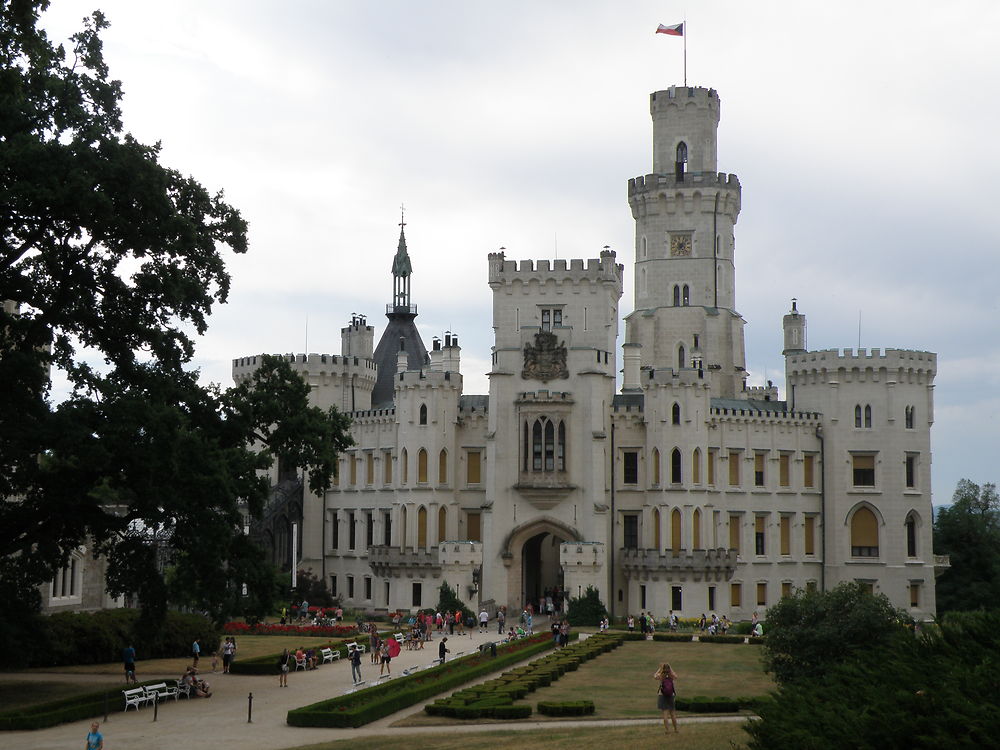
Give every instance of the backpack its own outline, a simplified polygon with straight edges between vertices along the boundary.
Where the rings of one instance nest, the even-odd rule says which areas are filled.
[[[671,697],[675,695],[675,687],[672,678],[668,677],[664,677],[661,683],[660,691],[663,696]]]

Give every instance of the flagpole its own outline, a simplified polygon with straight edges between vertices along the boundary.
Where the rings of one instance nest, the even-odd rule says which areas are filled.
[[[686,43],[688,31],[687,22],[685,17],[683,28],[682,26],[683,35],[683,56],[684,78],[684,86],[687,87],[687,68],[686,47]]]

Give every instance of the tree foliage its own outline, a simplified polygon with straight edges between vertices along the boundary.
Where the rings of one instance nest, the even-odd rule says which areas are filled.
[[[963,478],[957,485],[951,506],[939,510],[934,525],[934,552],[949,555],[951,566],[935,582],[938,613],[992,607],[1000,600],[1000,501],[995,484],[987,483],[981,486]]]
[[[463,621],[469,617],[473,617],[474,613],[467,607],[448,583],[444,580],[438,590],[438,601],[436,611],[443,613],[461,611]]]
[[[869,651],[883,647],[904,629],[909,620],[905,613],[894,608],[886,595],[869,593],[863,584],[844,582],[828,592],[800,590],[782,599],[768,610],[765,631],[767,637],[763,645],[765,668],[774,675],[779,684],[797,684],[821,677],[834,665],[867,659]]]
[[[230,390],[201,385],[191,365],[196,335],[204,333],[213,306],[226,300],[230,285],[222,250],[247,251],[246,225],[238,211],[194,180],[159,164],[159,145],[143,145],[124,130],[119,106],[123,94],[103,60],[100,33],[108,24],[100,11],[87,18],[67,49],[51,42],[37,24],[47,0],[12,0],[0,9],[0,298],[20,305],[0,312],[0,504],[0,585],[26,597],[84,542],[109,559],[109,591],[138,594],[149,622],[157,622],[169,597],[163,562],[170,561],[174,594],[220,618],[234,609],[235,593],[246,582],[262,607],[273,604],[273,574],[260,552],[242,533],[244,509],[259,515],[270,490],[262,473],[277,456],[309,469],[309,487],[318,492],[328,484],[337,452],[349,443],[345,416],[308,407],[308,387],[284,359],[265,357],[252,377]],[[62,371],[70,385],[69,397],[55,405],[49,395],[51,370]]]
[[[593,586],[588,586],[581,597],[569,599],[568,605],[567,618],[570,624],[576,626],[597,626],[607,614],[606,608],[600,597],[599,593]]]
[[[772,699],[757,709],[761,719],[747,723],[752,750],[838,750],[842,748],[905,748],[922,749],[992,747],[1000,733],[1000,695],[996,656],[1000,651],[1000,631],[996,626],[1000,611],[953,613],[943,618],[938,628],[930,628],[916,636],[897,630],[876,649],[865,650],[864,658],[842,661],[819,676],[780,687]]]

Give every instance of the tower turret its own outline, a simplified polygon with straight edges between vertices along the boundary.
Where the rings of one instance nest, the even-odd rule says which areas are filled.
[[[784,346],[782,354],[786,356],[790,354],[798,354],[806,351],[806,317],[797,310],[797,300],[793,298],[790,312],[783,317]]]

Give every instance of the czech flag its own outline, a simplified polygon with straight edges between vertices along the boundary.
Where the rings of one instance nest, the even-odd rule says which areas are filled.
[[[670,26],[659,24],[655,33],[676,36],[684,36],[683,25],[685,24],[681,23]]]

